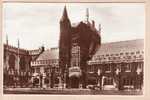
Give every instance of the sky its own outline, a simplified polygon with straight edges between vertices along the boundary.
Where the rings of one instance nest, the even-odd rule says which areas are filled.
[[[110,42],[121,41],[136,39],[144,39],[145,29],[145,8],[143,3],[4,3],[3,8],[3,43],[6,43],[6,34],[8,37],[9,44],[17,47],[17,42],[19,38],[20,44],[20,48],[28,49],[30,50],[34,49],[38,49],[39,47],[44,46],[47,48],[58,47],[59,35],[60,32],[59,27],[59,22],[62,15],[63,9],[66,4],[69,18],[72,24],[73,23],[77,23],[81,21],[85,21],[86,19],[86,8],[90,9],[89,10],[89,20],[94,20],[96,25],[97,30],[100,23],[102,28],[101,33],[102,43]]]

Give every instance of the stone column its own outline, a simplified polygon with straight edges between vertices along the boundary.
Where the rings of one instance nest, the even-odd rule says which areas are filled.
[[[102,76],[102,80],[101,83],[102,81],[101,85],[103,91],[104,89],[104,78],[106,77]]]
[[[8,64],[9,60],[9,54],[7,54],[6,57],[6,66],[5,66],[8,71],[9,66],[9,62]]]

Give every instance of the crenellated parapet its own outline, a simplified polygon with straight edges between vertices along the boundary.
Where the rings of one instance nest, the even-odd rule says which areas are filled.
[[[21,55],[28,55],[29,53],[27,52],[29,51],[21,48],[19,48],[15,47],[15,46],[4,44],[4,51],[13,52],[11,53],[18,54],[19,53]]]
[[[3,47],[4,53],[3,58],[4,56],[4,64],[3,62],[4,67],[3,67],[5,71],[7,71],[11,69],[12,70],[20,72],[21,71],[30,71],[31,65],[30,66],[31,61],[33,61],[44,51],[44,47],[38,48],[40,49],[33,50],[29,50],[20,48],[6,44],[4,44]]]

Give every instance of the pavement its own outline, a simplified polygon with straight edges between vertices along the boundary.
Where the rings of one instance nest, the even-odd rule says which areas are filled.
[[[83,89],[66,89],[60,88],[62,89],[58,88],[45,88],[47,89],[39,88],[7,88],[3,90],[4,94],[36,94],[40,95],[44,94],[59,95],[142,95],[143,93],[142,91],[130,90],[119,91],[117,90],[99,90]]]

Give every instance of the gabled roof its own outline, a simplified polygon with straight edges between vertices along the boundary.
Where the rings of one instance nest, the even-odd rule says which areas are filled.
[[[48,60],[55,59],[59,59],[59,52],[58,48],[53,49],[55,48],[46,50],[41,54],[39,56],[36,60]]]

